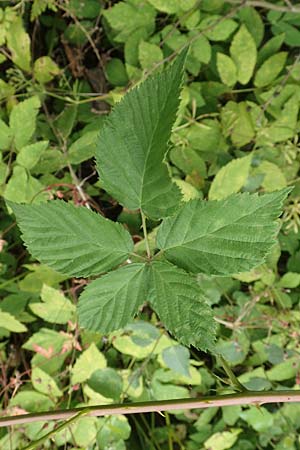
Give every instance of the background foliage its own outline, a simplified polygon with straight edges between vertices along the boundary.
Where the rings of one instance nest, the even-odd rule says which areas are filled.
[[[75,310],[78,295],[86,283],[84,279],[70,279],[35,261],[24,250],[11,212],[6,207],[6,200],[22,203],[40,203],[50,199],[63,198],[76,204],[88,204],[104,216],[124,224],[134,237],[136,253],[145,254],[139,215],[134,211],[124,209],[104,191],[95,171],[95,141],[106,114],[128,89],[170,60],[185,46],[190,46],[178,119],[173,130],[168,160],[172,176],[186,199],[205,198],[220,200],[235,192],[270,192],[291,185],[295,187],[285,207],[279,239],[265,263],[253,271],[232,277],[198,275],[199,282],[213,306],[218,326],[217,348],[246,387],[257,390],[299,388],[299,347],[300,225],[299,142],[300,67],[299,44],[300,7],[288,1],[264,3],[254,8],[251,1],[243,2],[215,0],[131,0],[123,1],[73,0],[67,1],[35,0],[0,3],[0,99],[0,182],[1,186],[0,321],[1,409],[12,414],[92,404],[185,397],[230,392],[232,388],[220,362],[204,353],[181,346],[166,332],[149,306],[144,305],[135,321],[124,329],[104,336],[78,329]],[[65,449],[199,449],[299,449],[299,405],[244,407],[239,406],[161,415],[119,416],[104,419],[82,418],[46,442],[41,448]],[[55,423],[30,424],[0,431],[0,448],[19,449],[53,429]],[[150,241],[153,245],[158,221],[150,222]]]

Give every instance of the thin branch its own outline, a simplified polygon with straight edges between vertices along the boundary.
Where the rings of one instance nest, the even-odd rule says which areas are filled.
[[[211,396],[194,399],[186,399],[145,402],[139,402],[127,404],[101,405],[83,407],[65,410],[51,411],[36,413],[25,414],[0,418],[0,427],[43,421],[56,420],[66,420],[75,415],[80,413],[98,417],[102,416],[122,414],[124,415],[141,413],[156,412],[187,409],[199,409],[237,405],[250,405],[259,406],[263,404],[274,403],[285,403],[300,402],[300,391],[296,390],[281,390],[267,392],[255,391],[224,395]]]
[[[294,5],[290,4],[290,6],[283,6],[271,3],[266,1],[260,0],[247,0],[243,2],[240,0],[226,0],[226,3],[228,3],[236,5],[241,5],[244,7],[257,7],[280,12],[285,12],[300,13],[300,4]]]
[[[147,230],[146,225],[146,218],[143,212],[141,212],[142,224],[143,231],[145,242],[146,250],[148,259],[152,258],[151,257],[151,253],[149,243]]]

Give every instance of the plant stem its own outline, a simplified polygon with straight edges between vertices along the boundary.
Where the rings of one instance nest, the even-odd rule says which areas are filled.
[[[236,405],[252,405],[257,406],[270,403],[281,403],[300,402],[300,390],[281,390],[279,391],[253,391],[224,395],[211,396],[194,399],[181,399],[160,401],[140,402],[126,404],[100,405],[77,408],[72,409],[25,414],[0,418],[0,427],[42,421],[57,420],[61,419],[65,420],[79,413],[91,416],[103,416],[121,414],[126,415],[130,414],[154,412],[187,409],[198,409]]]
[[[143,212],[141,212],[142,224],[143,231],[145,242],[146,250],[148,259],[152,258],[151,257],[151,254],[148,237],[146,225],[146,217]]]
[[[40,438],[36,440],[24,448],[23,450],[31,450],[35,449],[38,445],[42,444],[45,440],[51,437],[57,433],[57,432],[62,430],[78,419],[80,417],[88,414],[89,412],[89,408],[87,408],[86,411],[82,410],[78,412],[78,413],[71,417],[63,423],[56,428],[52,430],[48,433],[44,435]]]
[[[223,355],[219,355],[219,357],[223,366],[224,369],[232,384],[234,388],[240,392],[249,392],[239,381],[231,369],[231,368],[227,362],[222,356]]]

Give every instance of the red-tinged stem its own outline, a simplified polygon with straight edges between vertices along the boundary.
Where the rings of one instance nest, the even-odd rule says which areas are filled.
[[[130,414],[167,411],[173,410],[192,409],[198,409],[236,405],[254,405],[258,406],[263,404],[272,403],[300,402],[300,391],[294,390],[289,391],[271,391],[267,392],[257,391],[253,391],[224,395],[204,397],[195,399],[186,399],[159,401],[131,403],[127,404],[119,404],[99,406],[90,406],[65,410],[51,411],[46,412],[25,414],[0,418],[0,427],[6,426],[10,426],[38,421],[65,420],[79,413],[87,411],[87,415],[94,416],[103,416],[121,414],[126,415]]]

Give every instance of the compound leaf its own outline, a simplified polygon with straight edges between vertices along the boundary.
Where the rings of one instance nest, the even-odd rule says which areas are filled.
[[[133,243],[129,233],[119,224],[113,222],[83,207],[78,207],[62,201],[53,201],[45,204],[35,205],[24,205],[10,204],[17,218],[18,223],[23,235],[23,239],[31,254],[43,263],[64,274],[75,277],[88,276],[110,270],[126,260],[129,254],[133,249]]]
[[[186,52],[182,52],[171,66],[149,78],[142,84],[128,93],[121,102],[117,104],[101,130],[96,152],[97,165],[102,185],[107,191],[123,205],[132,210],[140,208],[147,216],[156,219],[169,215],[175,211],[180,201],[180,192],[177,186],[171,182],[167,166],[164,162],[167,146],[179,104],[179,97],[183,75],[183,68]]]
[[[136,313],[140,305],[146,300],[147,278],[146,266],[143,264],[129,264],[105,275],[91,282],[85,289],[80,297],[78,307],[79,323],[82,327],[102,333],[107,333],[125,326],[133,317]]]
[[[158,230],[157,239],[158,248],[162,249],[166,258],[171,262],[187,270],[195,273],[200,272],[212,275],[227,275],[235,273],[248,271],[262,263],[275,242],[275,238],[279,230],[279,224],[276,218],[280,215],[283,201],[287,196],[291,189],[287,188],[271,193],[260,196],[256,194],[250,195],[248,193],[232,195],[225,200],[211,201],[194,200],[185,204],[175,216],[165,219]]]
[[[149,295],[148,299],[166,327],[181,343],[187,346],[193,345],[198,348],[204,350],[212,350],[214,346],[215,332],[215,324],[211,308],[207,304],[200,287],[194,277],[183,270],[166,262],[157,262],[152,263],[150,267]]]

